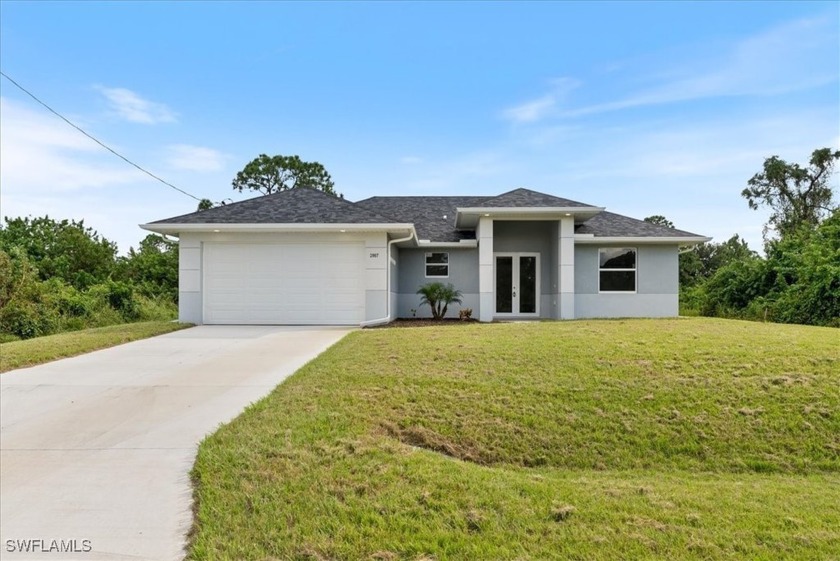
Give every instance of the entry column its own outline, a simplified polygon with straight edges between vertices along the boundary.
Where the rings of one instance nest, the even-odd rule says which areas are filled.
[[[558,259],[559,297],[557,318],[562,319],[574,319],[575,315],[574,302],[575,295],[574,280],[575,275],[574,246],[574,217],[561,217],[558,231],[559,236],[557,245],[559,254]]]
[[[493,222],[493,218],[481,216],[479,220],[477,232],[479,255],[479,321],[488,322],[492,321],[495,305],[493,287],[494,287]]]

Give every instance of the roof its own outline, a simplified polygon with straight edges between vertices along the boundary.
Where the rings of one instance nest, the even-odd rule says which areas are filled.
[[[151,224],[261,224],[282,223],[301,224],[316,223],[339,224],[377,224],[394,223],[394,220],[346,200],[311,188],[296,188],[166,219],[157,221]]]
[[[702,238],[699,235],[604,211],[591,205],[521,188],[496,196],[376,196],[355,203],[311,188],[297,188],[153,222],[146,226],[164,225],[265,224],[399,224],[404,225],[413,224],[419,240],[428,240],[434,242],[456,242],[475,239],[475,230],[455,228],[457,209],[478,208],[579,208],[598,212],[584,221],[575,227],[575,233],[603,238],[609,237],[652,238]]]
[[[675,238],[702,237],[696,234],[656,224],[609,212],[603,211],[575,228],[575,234],[589,234],[599,237],[671,237]]]
[[[456,208],[479,205],[489,197],[403,196],[401,197],[374,197],[357,202],[356,204],[374,212],[385,214],[401,222],[414,223],[418,239],[440,242],[455,242],[465,239],[475,239],[475,232],[471,230],[463,231],[455,230],[455,225]]]
[[[583,203],[538,192],[523,188],[519,188],[498,196],[492,197],[474,206],[481,207],[491,207],[495,208],[508,207],[545,207],[550,208],[585,207],[590,208],[594,206]]]

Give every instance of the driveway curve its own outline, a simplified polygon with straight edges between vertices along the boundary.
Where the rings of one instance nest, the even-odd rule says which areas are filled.
[[[200,326],[60,361],[0,374],[0,559],[128,559],[181,560],[192,520],[192,493],[189,475],[200,439],[236,416],[249,404],[268,394],[281,381],[348,333],[350,328],[254,326]]]

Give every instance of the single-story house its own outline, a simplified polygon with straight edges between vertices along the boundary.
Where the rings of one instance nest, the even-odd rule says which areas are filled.
[[[457,317],[460,307],[473,309],[473,317],[485,322],[501,319],[628,317],[678,316],[678,255],[680,248],[704,242],[710,238],[608,212],[603,208],[521,188],[496,196],[377,196],[354,203],[313,189],[298,188],[141,225],[143,229],[179,237],[179,320],[199,324],[310,324],[371,325],[399,318],[430,316],[429,306],[421,306],[417,289],[432,280],[452,284],[463,293],[463,304],[450,306],[449,314]]]

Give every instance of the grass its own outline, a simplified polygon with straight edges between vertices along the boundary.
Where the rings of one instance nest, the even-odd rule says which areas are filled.
[[[194,470],[196,517],[190,552],[191,559],[779,559],[840,559],[840,333],[837,329],[693,318],[689,319],[553,322],[432,328],[365,330],[351,334],[201,444]]]
[[[0,344],[0,373],[19,368],[32,366],[93,351],[190,327],[192,325],[167,321],[152,321],[114,325],[106,327],[87,329]]]

